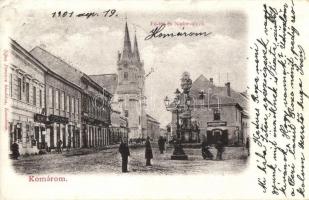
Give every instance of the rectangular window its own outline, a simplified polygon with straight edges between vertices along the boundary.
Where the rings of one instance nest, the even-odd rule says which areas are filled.
[[[127,80],[128,78],[128,72],[124,72],[124,79]]]
[[[61,98],[60,102],[61,106],[61,110],[65,110],[65,105],[64,107],[65,101],[65,96],[63,90],[61,93]]]
[[[58,109],[59,109],[59,90],[56,90],[55,93],[55,108]]]
[[[13,75],[11,73],[10,76],[10,78],[9,82],[10,80],[9,85],[10,89],[9,87],[10,91],[10,97],[14,96],[12,95],[13,91],[13,82],[12,84],[13,79]]]
[[[76,98],[72,97],[71,108],[72,106],[71,111],[73,113],[75,113],[75,99]]]
[[[71,101],[71,97],[68,97],[68,102],[69,112],[71,113],[72,112]]]
[[[129,114],[128,110],[125,110],[125,117],[128,117],[129,115]]]
[[[66,95],[66,106],[65,104],[66,108],[66,111],[69,112],[69,107],[70,103],[68,102],[70,102],[69,97],[70,96]]]
[[[49,87],[49,94],[48,92],[49,96],[48,98],[49,100],[49,107],[52,108],[53,108],[53,88],[51,87]]]
[[[21,100],[22,95],[21,97],[22,91],[22,85],[21,78],[18,78],[17,88],[18,90],[17,89],[18,93],[18,97],[17,95],[18,100]]]
[[[26,86],[26,93],[25,91],[26,97],[26,102],[29,103],[30,99],[29,97],[30,93],[29,88],[29,84],[27,81]]]
[[[76,111],[78,115],[79,113],[79,99],[76,99]]]
[[[37,87],[33,86],[33,105],[36,105],[36,96],[37,98],[36,92],[36,88]]]
[[[40,107],[42,107],[42,90],[40,88],[39,93],[39,99]]]
[[[214,120],[220,120],[220,110],[218,109],[214,109]]]

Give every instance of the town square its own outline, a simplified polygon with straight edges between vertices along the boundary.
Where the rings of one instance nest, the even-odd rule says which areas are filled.
[[[158,74],[155,64],[145,62],[143,58],[148,56],[141,50],[144,43],[151,39],[137,36],[143,33],[126,17],[121,23],[119,38],[122,44],[114,54],[112,73],[97,73],[95,67],[92,73],[88,68],[87,73],[64,58],[56,52],[51,53],[45,44],[34,46],[30,49],[24,47],[15,39],[11,38],[9,55],[11,59],[9,78],[9,95],[11,102],[11,117],[8,123],[9,131],[10,155],[13,167],[17,173],[26,174],[69,173],[122,173],[137,174],[141,173],[160,174],[231,173],[242,172],[246,167],[250,152],[248,101],[247,90],[238,91],[233,88],[236,75],[218,70],[213,70],[212,75],[203,72],[197,74],[189,69],[180,71],[176,77],[171,69],[169,75],[176,87],[166,92],[153,93],[148,91],[158,91],[157,87],[165,85],[155,78]],[[212,37],[211,32],[194,36],[205,38]],[[181,33],[178,37],[189,36]]]

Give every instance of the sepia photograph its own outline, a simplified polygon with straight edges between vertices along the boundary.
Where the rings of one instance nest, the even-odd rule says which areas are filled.
[[[0,98],[1,116],[0,185],[6,187],[0,190],[0,199],[54,199],[255,199],[306,198],[308,180],[306,170],[308,159],[307,137],[309,93],[307,80],[308,64],[306,57],[309,42],[305,37],[309,32],[305,25],[309,17],[305,9],[309,6],[307,2],[289,0],[264,2],[192,1],[187,2],[163,1],[145,3],[122,1],[66,1],[60,1],[57,5],[50,1],[36,6],[33,0],[21,2],[7,0],[0,3],[0,36],[0,81],[2,85]]]
[[[52,13],[43,20],[32,14],[17,23],[10,39],[11,50],[10,79],[10,98],[12,102],[12,116],[9,122],[10,144],[12,164],[17,173],[25,174],[68,173],[120,173],[145,174],[240,173],[246,168],[249,152],[249,140],[247,78],[247,43],[246,15],[241,12],[214,12],[205,14],[167,13],[150,13],[121,12],[114,9],[101,12],[94,12],[87,16],[78,13],[63,11]],[[225,54],[231,55],[222,59]],[[45,20],[52,21],[46,24]]]

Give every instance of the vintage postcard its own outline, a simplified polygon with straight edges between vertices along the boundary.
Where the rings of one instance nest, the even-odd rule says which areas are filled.
[[[51,1],[29,0],[24,1],[2,0],[0,4],[0,80],[1,84],[0,148],[0,199],[215,199],[309,199],[308,175],[309,145],[309,69],[307,55],[309,51],[309,2],[293,0],[277,1],[120,1],[79,0],[75,1]]]

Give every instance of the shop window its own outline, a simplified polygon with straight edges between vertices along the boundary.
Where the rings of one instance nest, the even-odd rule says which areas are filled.
[[[36,106],[36,96],[37,98],[36,92],[36,88],[37,87],[33,86],[33,105]]]
[[[220,110],[218,109],[214,109],[214,120],[220,120],[221,118],[220,114]]]

